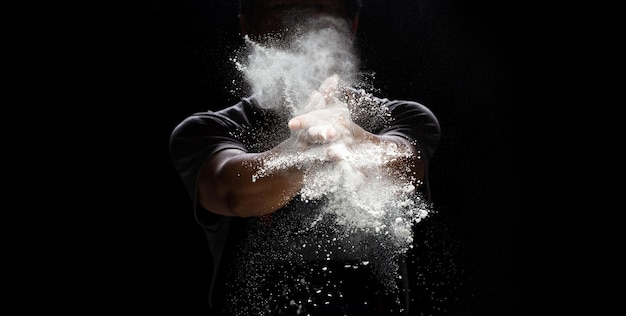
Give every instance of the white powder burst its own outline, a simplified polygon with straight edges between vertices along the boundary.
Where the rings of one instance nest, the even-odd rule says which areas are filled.
[[[399,252],[403,252],[410,248],[413,241],[411,230],[412,225],[422,220],[428,213],[428,206],[416,193],[413,178],[389,172],[385,166],[398,160],[411,159],[412,153],[408,151],[402,151],[393,143],[382,145],[363,144],[345,151],[341,160],[329,163],[323,159],[322,148],[318,154],[296,153],[280,156],[273,156],[266,160],[256,177],[262,177],[281,169],[296,167],[307,171],[304,177],[304,185],[300,192],[300,199],[308,202],[324,198],[328,201],[322,213],[334,215],[337,224],[344,229],[346,234],[363,233],[376,234],[383,238],[391,240]]]
[[[289,41],[268,41],[261,43],[246,37],[247,49],[241,52],[239,57],[231,58],[238,70],[242,72],[252,91],[259,98],[261,106],[268,108],[285,107],[291,110],[295,114],[302,113],[311,91],[317,89],[322,81],[333,74],[337,74],[346,85],[355,85],[358,68],[358,61],[352,49],[349,29],[344,20],[330,17],[325,17],[319,19],[308,21],[300,33],[292,34]]]
[[[341,299],[343,280],[324,264],[334,262],[348,262],[341,270],[343,274],[357,273],[363,270],[364,274],[377,274],[383,284],[391,290],[397,290],[398,272],[398,258],[404,255],[413,245],[413,226],[429,215],[430,208],[415,186],[418,181],[411,176],[408,166],[406,172],[395,172],[388,166],[394,163],[409,163],[413,158],[413,153],[392,143],[376,144],[357,144],[349,136],[301,151],[295,147],[264,159],[251,181],[294,167],[304,171],[303,185],[297,197],[285,207],[285,212],[278,211],[271,216],[271,225],[252,217],[245,239],[238,251],[238,264],[233,265],[234,275],[230,284],[235,292],[229,299],[230,306],[237,315],[273,315],[271,309],[276,308],[298,314],[329,302],[330,298]],[[362,90],[350,89],[358,86],[357,61],[351,45],[350,33],[344,21],[327,19],[320,22],[328,27],[314,27],[285,41],[261,44],[248,39],[246,55],[232,59],[250,86],[260,106],[268,110],[275,110],[290,117],[309,112],[311,92],[318,89],[324,80],[334,74],[341,78],[338,89],[332,96],[347,109],[350,120],[372,134],[389,126],[390,113],[378,100]],[[247,144],[252,148],[267,148],[266,143],[276,145],[278,132],[251,126],[243,140],[251,138],[257,143]],[[277,131],[286,126],[275,126]]]

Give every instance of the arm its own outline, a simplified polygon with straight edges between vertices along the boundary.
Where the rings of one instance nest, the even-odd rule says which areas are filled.
[[[296,195],[302,186],[302,172],[295,167],[283,170],[279,170],[265,177],[254,178],[266,157],[279,151],[280,146],[272,151],[263,153],[246,153],[240,150],[230,149],[223,150],[217,153],[208,160],[200,171],[198,182],[198,202],[206,209],[221,215],[245,217],[265,215],[275,211],[283,206]]]
[[[259,153],[247,153],[241,150],[227,149],[217,152],[204,165],[200,171],[198,182],[198,202],[206,209],[221,215],[247,217],[269,214],[284,206],[299,193],[308,167],[339,161],[349,156],[353,152],[369,155],[372,149],[380,153],[392,152],[388,157],[383,155],[375,167],[378,173],[389,175],[394,179],[412,180],[415,187],[419,187],[425,176],[425,164],[415,146],[405,138],[395,135],[376,135],[365,130],[350,119],[350,113],[346,104],[331,96],[336,84],[336,77],[330,77],[318,91],[313,91],[309,105],[310,112],[292,118],[288,124],[292,132],[291,136],[281,144],[267,152]],[[264,164],[274,157],[291,158],[301,157],[310,158],[310,162],[303,161],[294,163],[285,168],[268,168],[272,170],[268,174]]]
[[[389,173],[403,178],[410,179],[413,185],[418,189],[420,189],[424,182],[426,173],[425,170],[425,162],[422,158],[421,154],[417,148],[406,139],[399,136],[382,136],[374,135],[379,145],[393,144],[399,148],[398,152],[407,152],[411,154],[405,158],[393,160],[383,167],[387,169]]]
[[[403,137],[392,135],[379,135],[368,132],[348,119],[343,119],[341,124],[336,124],[332,127],[326,126],[316,130],[316,133],[325,134],[327,136],[317,136],[318,139],[324,139],[329,140],[328,135],[340,135],[336,139],[332,139],[326,147],[326,154],[328,161],[336,161],[341,160],[344,154],[348,154],[352,151],[364,150],[376,152],[387,152],[389,156],[382,158],[383,162],[378,167],[384,170],[383,174],[391,175],[397,179],[410,179],[413,185],[418,189],[422,184],[425,177],[425,162],[416,146]],[[306,120],[302,115],[299,119]],[[375,147],[380,147],[380,150],[376,150]]]
[[[206,209],[221,215],[245,217],[265,215],[274,212],[289,202],[301,190],[304,170],[294,166],[289,168],[276,170],[267,176],[261,177],[255,177],[268,156],[285,152],[284,148],[294,146],[291,142],[287,141],[267,153],[246,153],[240,150],[230,149],[222,150],[209,159],[201,170],[198,181],[198,202]],[[356,137],[350,141],[362,144],[367,143],[377,146],[392,146],[400,152],[411,151],[411,156],[401,159],[393,159],[387,164],[380,167],[388,169],[387,174],[392,174],[398,177],[414,179],[414,186],[419,187],[424,177],[424,166],[414,146],[405,139],[397,136],[381,136],[369,133],[355,125],[349,128],[357,131]],[[328,161],[341,160],[338,147],[327,146]],[[316,137],[306,132],[306,136],[301,135],[297,142],[301,145]]]
[[[422,154],[416,146],[406,138],[396,135],[374,134],[367,131],[350,119],[350,114],[344,104],[335,99],[328,103],[326,108],[318,109],[296,117],[290,120],[289,126],[292,131],[300,131],[301,137],[299,141],[299,148],[307,148],[316,144],[324,146],[328,162],[341,160],[352,152],[358,151],[370,153],[377,153],[384,152],[389,153],[388,157],[383,157],[381,164],[376,167],[383,170],[382,174],[386,174],[398,179],[409,179],[417,189],[424,183],[426,172],[426,161],[422,158]]]

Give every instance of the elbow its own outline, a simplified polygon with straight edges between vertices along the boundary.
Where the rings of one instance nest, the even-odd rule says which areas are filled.
[[[286,203],[277,203],[271,199],[267,199],[263,198],[259,199],[249,199],[238,197],[234,197],[232,196],[227,199],[227,212],[232,216],[240,217],[244,218],[264,216],[272,213],[282,207]]]
[[[226,212],[231,216],[239,217],[243,218],[247,218],[259,215],[252,210],[243,203],[242,203],[241,199],[234,197],[230,197],[226,199],[226,208],[227,208]]]
[[[262,204],[258,203],[251,204],[246,202],[242,198],[228,194],[220,197],[210,196],[200,194],[199,198],[199,202],[202,207],[211,212],[216,214],[225,216],[246,218],[264,215],[272,212],[273,211],[264,209]]]
[[[228,196],[220,197],[216,197],[208,194],[204,194],[200,193],[198,197],[198,201],[201,206],[208,211],[212,213],[224,216],[237,217],[250,217],[251,215],[246,212],[244,207],[241,206],[241,203],[237,202],[237,198],[232,198]]]

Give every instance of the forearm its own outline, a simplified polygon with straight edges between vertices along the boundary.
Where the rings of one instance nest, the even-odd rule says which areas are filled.
[[[321,145],[325,146],[326,158],[330,161],[345,159],[352,154],[363,155],[369,160],[374,159],[373,165],[368,166],[374,173],[379,172],[400,180],[410,180],[417,188],[423,183],[425,176],[425,164],[417,147],[405,138],[397,135],[378,135],[367,131],[352,121],[347,107],[341,101],[336,100],[326,108],[316,109],[291,119],[288,124],[290,129],[297,132],[299,136],[296,141],[301,148],[314,148]],[[312,108],[321,108],[317,105]]]
[[[263,215],[271,213],[288,203],[298,192],[302,186],[302,173],[296,168],[280,170],[259,177],[259,172],[268,153],[253,154],[230,150],[226,150],[216,154],[203,168],[200,175],[198,184],[199,202],[205,208],[215,213],[230,216],[246,217]]]
[[[368,137],[371,141],[380,146],[385,146],[397,154],[395,158],[387,160],[383,167],[386,169],[389,174],[393,174],[399,177],[410,179],[413,184],[418,188],[422,185],[425,177],[425,162],[418,148],[405,138],[398,136],[381,136],[372,134],[372,136]]]

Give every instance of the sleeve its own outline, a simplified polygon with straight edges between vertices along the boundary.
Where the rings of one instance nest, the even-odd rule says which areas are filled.
[[[411,101],[389,101],[386,105],[390,111],[392,119],[390,126],[384,129],[380,134],[389,135],[394,135],[403,137],[416,144],[423,156],[428,162],[433,155],[439,143],[441,132],[439,122],[433,113],[426,107],[419,103]]]
[[[214,154],[225,149],[239,149],[247,152],[247,147],[233,136],[234,132],[242,128],[241,124],[223,115],[212,112],[202,112],[188,117],[176,126],[170,136],[169,146],[171,159],[190,197],[195,209],[197,209],[197,181],[200,170],[206,161]],[[196,212],[196,217],[203,226],[210,226],[220,219],[220,216],[209,212]]]
[[[434,153],[440,138],[440,126],[438,121],[434,114],[425,106],[415,101],[399,100],[393,100],[375,97],[362,89],[346,88],[344,92],[349,107],[351,111],[352,120],[366,130],[373,133],[381,135],[393,135],[403,137],[416,144],[424,157],[429,160]]]
[[[391,123],[388,127],[381,131],[380,135],[393,135],[403,137],[416,145],[421,154],[421,156],[425,163],[425,177],[423,191],[427,199],[430,199],[430,190],[428,178],[428,172],[431,159],[439,143],[441,135],[441,131],[439,123],[435,115],[426,107],[419,103],[411,101],[387,101],[386,105],[390,111],[392,119]]]
[[[209,296],[209,307],[219,306],[221,299],[221,294],[219,278],[224,276],[220,272],[229,255],[228,249],[233,249],[231,242],[231,236],[237,233],[237,228],[240,223],[239,219],[216,214],[202,208],[197,201],[197,181],[199,172],[206,161],[214,154],[225,149],[237,149],[248,151],[245,145],[234,136],[246,126],[250,124],[245,106],[241,103],[218,112],[207,112],[197,113],[188,117],[176,126],[170,135],[169,146],[171,159],[192,201],[194,216],[198,224],[204,229],[213,262],[213,270]]]

